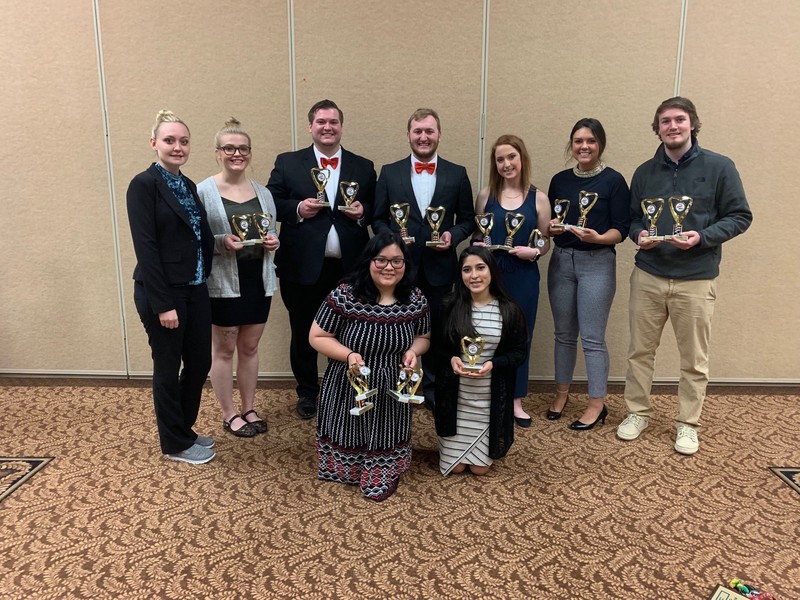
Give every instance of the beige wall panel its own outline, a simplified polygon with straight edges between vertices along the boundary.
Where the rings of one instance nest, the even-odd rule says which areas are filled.
[[[484,183],[488,183],[489,151],[497,136],[512,132],[523,138],[532,158],[534,184],[546,192],[553,174],[573,164],[565,161],[564,152],[572,125],[581,117],[596,117],[603,123],[609,141],[603,160],[622,173],[629,182],[635,168],[654,153],[658,142],[649,127],[654,109],[661,100],[672,95],[680,19],[680,1],[662,2],[656,11],[650,3],[626,2],[596,2],[503,0],[491,4],[489,38],[489,79]],[[607,341],[611,358],[611,379],[624,379],[628,338],[627,306],[634,245],[627,240],[617,250],[617,292],[608,327]],[[549,257],[539,266],[542,275],[539,308],[533,341],[531,377],[544,378],[553,376],[553,328],[547,293],[546,273]],[[673,367],[666,336],[664,356],[659,355],[659,367]],[[583,358],[579,355],[576,377],[585,377]]]
[[[147,140],[157,110],[168,107],[186,121],[192,131],[192,154],[184,172],[197,183],[218,171],[213,152],[213,137],[229,116],[236,116],[251,134],[254,148],[251,177],[265,184],[275,155],[291,146],[287,3],[279,0],[268,2],[245,1],[230,6],[209,0],[193,3],[189,11],[164,10],[163,3],[150,0],[133,3],[111,2],[102,4],[101,22],[109,108],[110,135],[113,149],[116,202],[120,215],[120,235],[123,259],[124,294],[131,353],[132,374],[151,372],[152,366],[146,337],[132,301],[132,272],[135,262],[126,215],[125,196],[129,180],[154,160]],[[286,313],[277,297],[262,343],[261,370],[289,372]]]
[[[0,219],[5,235],[0,237],[0,307],[0,371],[124,373],[125,366],[115,264],[113,221],[110,208],[91,3],[48,0],[34,3],[16,1],[4,3],[0,32],[1,63],[0,72],[4,87],[0,111],[5,142],[0,150],[5,192],[0,208]]]
[[[700,144],[734,159],[742,177],[754,217],[753,226],[744,235],[724,245],[711,351],[713,377],[751,379],[800,379],[797,360],[800,355],[800,324],[795,303],[800,295],[800,280],[797,266],[800,259],[800,244],[791,227],[775,226],[781,223],[791,224],[792,215],[798,215],[795,152],[777,152],[782,140],[792,139],[791,126],[796,120],[796,101],[800,93],[800,49],[795,28],[800,21],[800,4],[791,0],[770,3],[768,10],[743,0],[726,2],[724,11],[708,3],[691,2],[689,6],[681,93],[695,101],[702,124]]]

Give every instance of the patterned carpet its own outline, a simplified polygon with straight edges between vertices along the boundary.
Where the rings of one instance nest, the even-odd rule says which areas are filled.
[[[414,410],[414,459],[396,494],[381,505],[363,499],[356,488],[315,480],[314,423],[295,418],[293,393],[286,384],[261,383],[257,402],[271,425],[268,435],[245,441],[224,434],[212,392],[207,389],[197,430],[216,437],[218,458],[204,467],[168,462],[158,453],[150,393],[145,383],[34,385],[35,381],[0,380],[3,456],[54,456],[54,460],[0,503],[0,599],[231,599],[264,598],[343,599],[489,598],[592,599],[709,598],[717,585],[737,576],[786,600],[800,599],[800,496],[767,468],[776,465],[800,465],[800,395],[708,394],[700,453],[690,458],[674,453],[673,398],[665,394],[654,397],[659,415],[638,441],[617,441],[613,430],[624,415],[620,395],[609,396],[610,422],[588,433],[570,432],[565,425],[579,415],[585,396],[574,397],[561,422],[545,421],[548,394],[531,394],[525,404],[536,416],[532,429],[519,431],[513,450],[484,477],[439,475],[432,418],[424,408]]]

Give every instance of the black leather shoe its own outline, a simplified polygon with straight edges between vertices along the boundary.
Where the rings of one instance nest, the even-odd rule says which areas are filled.
[[[316,400],[313,398],[299,398],[297,402],[296,411],[300,418],[306,420],[313,418],[316,414]]]
[[[561,411],[556,412],[548,409],[545,417],[549,420],[557,420],[561,418],[563,412],[567,405],[569,401],[569,395],[567,395],[567,398]]]
[[[584,431],[592,429],[598,422],[602,422],[604,425],[608,413],[607,409],[604,404],[602,410],[595,421],[589,424],[584,423],[579,420],[577,420],[570,424],[569,427],[571,430],[580,431]]]
[[[515,415],[514,420],[516,424],[516,425],[522,428],[527,428],[531,427],[532,423],[532,418],[524,418],[516,417]]]

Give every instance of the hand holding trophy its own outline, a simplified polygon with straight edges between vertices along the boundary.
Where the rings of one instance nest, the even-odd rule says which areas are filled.
[[[377,389],[370,389],[368,381],[368,377],[371,372],[368,366],[354,363],[349,368],[346,374],[348,381],[356,392],[355,401],[355,406],[349,410],[350,415],[359,416],[373,408],[374,404],[366,400],[377,394]]]
[[[389,396],[402,403],[421,404],[424,402],[424,397],[416,393],[422,381],[423,371],[419,366],[411,370],[401,367],[395,387],[395,389],[388,392]]]
[[[683,235],[682,223],[688,214],[693,203],[693,198],[686,196],[673,196],[668,199],[669,208],[674,220],[673,236],[663,236],[667,239],[676,239],[684,241],[688,240],[688,236]]]
[[[425,213],[426,219],[432,231],[430,241],[426,241],[426,246],[431,247],[442,246],[446,244],[440,239],[439,230],[444,220],[446,209],[440,206],[438,207],[430,207],[426,208]]]
[[[348,212],[354,212],[358,209],[350,205],[355,201],[360,186],[358,182],[348,182],[344,181],[339,183],[339,188],[345,203],[345,205],[340,205],[338,208],[339,211]]]
[[[390,206],[390,210],[393,217],[399,228],[401,239],[407,244],[415,243],[415,238],[408,235],[407,224],[410,212],[410,205],[407,203],[398,203]]]
[[[651,241],[663,241],[665,236],[659,236],[657,232],[657,221],[663,210],[665,201],[663,198],[651,198],[641,200],[641,206],[643,213],[649,224],[648,227],[648,239]]]
[[[530,234],[528,242],[528,246],[539,250],[539,257],[542,253],[546,244],[546,240],[544,235],[542,233],[538,228],[534,228]]]
[[[497,250],[510,251],[514,246],[514,234],[521,228],[525,221],[525,216],[520,213],[508,212],[505,216],[505,224],[507,232],[507,236],[504,244],[500,245],[491,245],[487,247],[492,251]]]
[[[468,364],[463,367],[464,370],[470,372],[477,372],[482,369],[482,365],[476,364],[480,357],[485,346],[485,342],[482,337],[472,338],[468,336],[464,336],[461,340],[461,349],[468,362]]]
[[[252,214],[234,215],[231,219],[232,228],[235,233],[240,239],[239,243],[245,246],[260,245],[269,232],[273,222],[273,216],[268,213],[256,213]],[[260,235],[257,238],[252,235],[255,230]],[[251,228],[251,223],[255,223],[255,228]]]
[[[569,199],[556,199],[554,202],[554,210],[558,223],[549,225],[551,230],[560,231],[568,230],[569,225],[565,224],[565,220],[569,210],[570,204],[571,203]]]
[[[325,192],[325,188],[330,177],[330,170],[327,168],[319,168],[315,167],[310,170],[312,179],[317,190],[316,198],[317,204],[324,205],[328,205],[328,200]]]

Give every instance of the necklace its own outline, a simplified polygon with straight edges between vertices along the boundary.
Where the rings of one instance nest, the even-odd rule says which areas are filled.
[[[508,194],[506,190],[503,190],[502,195],[507,198],[510,199],[514,199],[518,198],[522,196],[522,192],[521,191],[515,195]]]
[[[576,176],[584,178],[594,177],[604,170],[607,166],[601,161],[596,167],[592,169],[587,171],[583,171],[579,169],[577,165],[573,167],[573,171]]]

